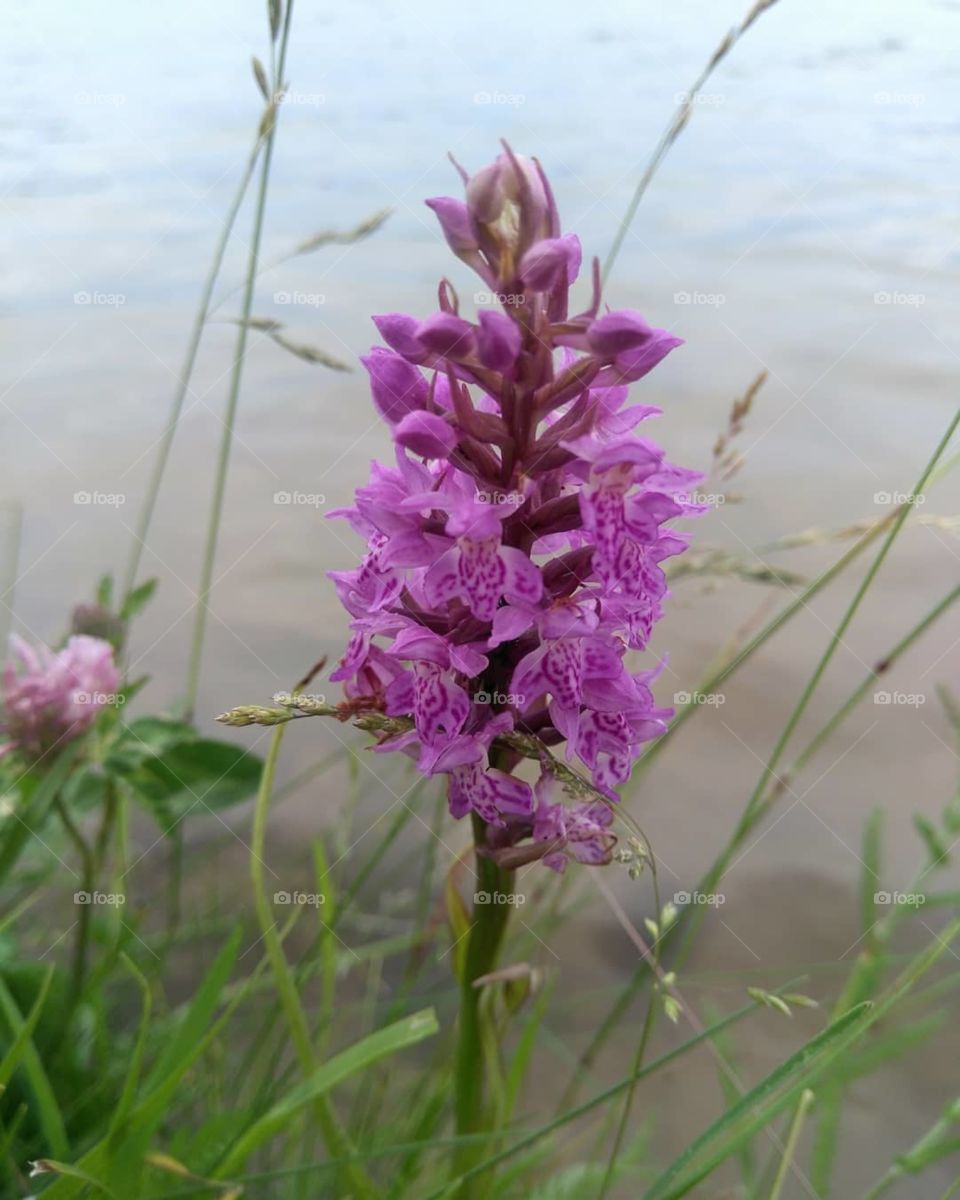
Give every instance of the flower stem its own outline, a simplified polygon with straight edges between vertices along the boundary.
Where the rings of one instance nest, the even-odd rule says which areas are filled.
[[[456,1134],[474,1135],[488,1128],[488,1118],[480,1008],[481,990],[473,985],[476,980],[494,969],[508,920],[510,904],[505,900],[512,894],[514,873],[501,867],[480,852],[486,843],[486,824],[474,813],[473,818],[477,896],[474,901],[473,916],[461,978],[461,997],[458,1041],[455,1068],[455,1094]],[[461,1145],[455,1156],[454,1175],[466,1173],[483,1154],[483,1141],[469,1141]],[[474,1200],[481,1195],[484,1186],[482,1177],[475,1176],[464,1182],[459,1193],[460,1200]]]
[[[134,531],[125,574],[122,595],[127,596],[135,586],[143,551],[152,521],[163,478],[168,464],[174,439],[186,398],[204,330],[210,313],[213,293],[237,216],[247,193],[259,152],[261,137],[258,133],[254,147],[248,159],[221,230],[200,298],[183,362],[177,377],[177,386],[171,406],[167,425],[160,441]]]
[[[71,993],[75,1002],[80,997],[85,981],[91,918],[94,893],[105,862],[117,813],[118,801],[116,788],[111,782],[107,790],[100,826],[93,847],[87,842],[62,798],[58,796],[54,804],[63,826],[76,848],[81,861],[82,890],[87,894],[87,903],[80,903],[71,971]]]
[[[81,862],[81,872],[82,892],[86,893],[86,902],[79,903],[79,911],[73,948],[70,989],[74,1004],[81,994],[85,975],[92,906],[92,894],[96,885],[96,868],[94,854],[74,820],[61,796],[57,796],[54,805],[67,834],[75,846]]]
[[[309,1077],[317,1068],[318,1062],[306,1017],[298,996],[295,982],[285,955],[265,885],[264,862],[267,819],[285,727],[281,725],[275,731],[265,760],[254,813],[250,865],[255,907],[265,949],[273,972],[281,1009],[286,1019],[297,1060],[305,1076]],[[377,1200],[379,1191],[365,1169],[347,1132],[341,1124],[331,1099],[325,1093],[313,1100],[313,1111],[330,1156],[342,1160],[341,1179],[344,1195],[348,1194],[358,1200]]]
[[[241,314],[239,321],[226,409],[215,474],[195,615],[188,670],[185,707],[186,718],[192,718],[198,692],[205,630],[230,459],[246,350],[247,337],[257,275],[274,143],[279,111],[273,111],[265,136],[261,159],[258,191],[248,258]],[[272,82],[274,95],[279,95],[282,87],[293,5],[293,0],[287,0],[276,68]]]
[[[769,1200],[779,1200],[787,1176],[792,1166],[794,1157],[806,1116],[815,1098],[814,1093],[809,1089],[805,1089],[802,1093],[790,1129],[787,1141],[770,1195]]]

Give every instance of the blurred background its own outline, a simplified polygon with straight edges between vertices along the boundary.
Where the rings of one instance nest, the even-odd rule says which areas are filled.
[[[698,97],[693,118],[648,190],[605,293],[687,340],[634,394],[665,409],[654,433],[674,460],[706,469],[732,403],[764,369],[769,373],[736,446],[746,458],[725,502],[694,528],[698,545],[720,546],[751,568],[767,561],[810,579],[845,548],[830,532],[882,516],[898,493],[908,493],[957,404],[960,96],[960,5],[953,0],[782,1],[760,19]],[[323,655],[340,656],[347,624],[324,573],[356,562],[357,539],[323,514],[344,503],[387,447],[356,359],[375,341],[370,312],[433,312],[437,279],[448,273],[469,310],[476,281],[450,255],[422,198],[459,191],[448,150],[471,171],[496,155],[500,137],[541,160],[555,187],[565,227],[580,234],[587,254],[605,255],[648,156],[686,89],[743,7],[730,0],[584,4],[323,4],[297,0],[261,257],[267,267],[320,229],[347,229],[383,207],[394,211],[381,231],[356,245],[328,247],[264,270],[253,310],[355,368],[348,374],[303,362],[254,329],[248,349],[197,717],[202,729],[233,704],[266,701]],[[13,628],[51,642],[105,569],[121,572],[214,242],[243,170],[262,107],[249,64],[266,42],[260,2],[116,6],[10,0],[2,49],[0,284],[2,501],[24,505]],[[934,691],[960,675],[960,630],[955,616],[942,622],[883,681],[885,691],[914,701],[864,704],[799,781],[729,875],[691,971],[723,990],[723,971],[768,982],[845,963],[858,935],[854,894],[862,822],[877,804],[888,810],[891,885],[905,884],[923,858],[909,824],[914,811],[938,811],[955,786],[958,758]],[[812,602],[680,735],[628,799],[660,859],[664,894],[690,888],[726,838],[864,566]],[[141,571],[162,581],[131,648],[135,670],[151,674],[150,703],[174,706],[182,695],[214,459],[221,429],[253,208],[244,208],[226,255],[217,320],[208,327]],[[810,733],[958,577],[960,485],[950,476],[922,504],[839,651],[805,729]],[[670,657],[657,691],[664,703],[693,688],[718,650],[793,598],[801,583],[773,589],[738,578],[682,578],[654,649]],[[859,1100],[845,1170],[880,1141],[906,1143],[942,1105],[951,1060],[941,1045]],[[599,898],[582,918],[577,943],[543,950],[575,994],[635,966],[636,952]],[[315,721],[292,729],[284,751],[288,779],[345,742],[371,818],[397,802],[385,769],[348,730]],[[345,765],[297,789],[272,821],[275,854],[295,871],[303,836],[335,817],[348,787]],[[229,893],[245,853],[241,835],[200,817],[189,833],[200,886]],[[687,1082],[664,1106],[677,1111],[678,1145],[714,1103]],[[780,1052],[778,1027],[744,1051],[750,1071]],[[767,552],[779,537],[817,529],[807,546]],[[557,1019],[573,1035],[591,1022],[588,1005]],[[16,520],[3,511],[9,548]]]

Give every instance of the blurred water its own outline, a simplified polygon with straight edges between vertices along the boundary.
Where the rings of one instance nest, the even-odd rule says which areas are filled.
[[[714,79],[643,204],[607,292],[612,303],[635,306],[688,340],[643,389],[667,409],[658,431],[676,460],[704,465],[732,400],[764,365],[772,373],[741,442],[749,461],[736,486],[746,499],[705,519],[697,535],[740,554],[785,532],[878,515],[875,492],[908,490],[957,401],[958,138],[957,2],[783,3],[760,20]],[[122,566],[149,458],[161,433],[202,275],[260,112],[248,58],[265,52],[260,4],[84,6],[11,0],[3,48],[0,180],[3,495],[27,505],[16,613],[26,632],[52,639],[103,568]],[[437,278],[449,272],[467,299],[475,284],[448,256],[421,198],[457,189],[447,150],[474,168],[494,155],[500,135],[545,162],[566,219],[591,252],[605,253],[645,159],[683,91],[741,9],[729,0],[557,7],[546,3],[455,5],[430,0],[413,6],[304,4],[297,10],[263,251],[268,264],[318,228],[345,227],[384,205],[396,210],[382,233],[355,248],[335,247],[264,273],[255,311],[287,321],[291,335],[352,361],[371,344],[370,311],[431,311]],[[203,722],[235,701],[263,699],[323,653],[338,656],[346,628],[323,571],[351,564],[356,546],[321,511],[343,502],[385,445],[359,376],[306,367],[258,335],[251,339],[199,713]],[[764,907],[773,944],[762,955],[793,962],[777,931],[800,915],[813,959],[840,957],[822,888],[848,899],[863,816],[878,801],[892,810],[892,884],[904,881],[921,856],[907,824],[913,809],[939,810],[958,768],[932,689],[958,676],[960,641],[954,616],[916,648],[886,686],[927,697],[923,707],[866,706],[813,769],[801,794],[730,875],[728,894],[744,906],[741,931],[768,881],[812,871]],[[726,693],[726,704],[697,718],[702,730],[664,757],[635,806],[668,869],[670,887],[689,885],[728,830],[850,591],[844,585],[817,600]],[[152,702],[174,703],[182,688],[192,602],[234,329],[226,321],[209,328],[144,567],[164,582],[134,644],[138,668],[153,673]],[[948,531],[926,525],[907,535],[831,670],[811,728],[956,578],[960,547]],[[762,595],[742,584],[710,591],[684,583],[657,645],[671,654],[661,693],[690,687],[733,628],[754,615]],[[280,828],[295,843],[335,802],[311,790]],[[224,293],[240,279],[252,214],[244,210],[224,268]],[[291,763],[302,765],[333,745],[334,730],[288,739]],[[955,479],[929,498],[925,513],[959,510]],[[319,509],[273,503],[279,491],[323,494]],[[808,574],[836,551],[803,550],[787,561]],[[74,503],[78,491],[123,495],[120,506]],[[717,955],[737,955],[739,937],[716,926]]]

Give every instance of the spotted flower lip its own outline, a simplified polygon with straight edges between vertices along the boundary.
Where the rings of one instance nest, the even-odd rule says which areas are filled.
[[[456,289],[445,279],[439,287],[439,310],[422,318],[392,312],[373,318],[385,344],[364,357],[374,403],[395,441],[395,465],[373,464],[369,483],[357,489],[354,505],[329,515],[347,520],[368,545],[359,567],[332,573],[339,597],[351,617],[352,638],[333,676],[353,699],[413,722],[409,731],[384,738],[375,749],[412,755],[425,775],[446,775],[451,813],[477,815],[488,828],[487,851],[512,864],[540,859],[553,870],[610,862],[616,839],[612,826],[617,794],[646,743],[663,732],[672,710],[658,706],[652,692],[658,667],[634,665],[630,655],[646,650],[669,593],[662,563],[686,548],[687,538],[668,523],[703,511],[689,496],[700,474],[668,463],[661,447],[634,430],[661,411],[652,404],[628,405],[629,384],[644,377],[682,341],[631,309],[602,311],[598,262],[591,263],[592,298],[587,308],[571,318],[570,289],[581,269],[580,241],[562,230],[552,190],[539,162],[504,151],[472,176],[460,167],[466,198],[435,197],[427,201],[449,248],[497,297],[499,308],[483,306],[474,317],[462,312]],[[535,786],[516,775],[514,756],[498,748],[505,732],[531,733],[588,773],[599,799],[569,804],[546,766]]]

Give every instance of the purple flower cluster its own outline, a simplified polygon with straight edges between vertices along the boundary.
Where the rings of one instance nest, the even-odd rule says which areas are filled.
[[[373,318],[385,343],[364,359],[375,405],[393,433],[397,465],[373,464],[370,482],[357,490],[353,508],[337,510],[369,544],[360,568],[332,574],[354,634],[332,679],[343,681],[351,704],[413,719],[414,729],[381,742],[378,749],[413,754],[425,774],[446,773],[452,814],[477,813],[487,825],[487,844],[563,870],[569,858],[594,865],[611,860],[611,808],[603,802],[563,805],[551,774],[532,786],[512,773],[519,759],[492,744],[507,730],[528,733],[583,764],[597,789],[614,801],[644,743],[661,734],[672,711],[657,706],[649,686],[656,670],[630,670],[626,651],[644,651],[668,590],[661,562],[685,549],[686,538],[665,526],[669,519],[701,510],[688,496],[699,474],[667,463],[660,447],[632,431],[659,409],[626,405],[629,384],[643,377],[682,341],[630,310],[600,312],[599,268],[593,263],[592,301],[585,311],[570,316],[568,295],[582,265],[579,239],[561,232],[552,191],[539,165],[506,151],[472,177],[461,169],[467,199],[429,199],[451,250],[478,274],[499,308],[481,306],[476,322],[465,319],[450,281],[439,284],[438,311],[424,320],[397,313]]]
[[[113,646],[103,639],[84,635],[70,637],[63,649],[54,652],[45,646],[32,647],[14,634],[11,638],[11,655],[3,671],[3,703],[0,715],[0,757],[16,749],[35,760],[84,732],[92,723],[99,711],[117,695],[120,684],[120,673],[115,665]]]

